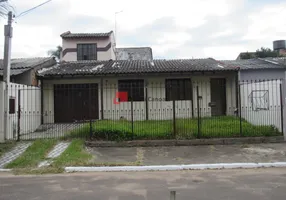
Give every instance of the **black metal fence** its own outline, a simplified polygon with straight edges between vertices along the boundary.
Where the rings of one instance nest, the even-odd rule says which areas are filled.
[[[42,88],[17,86],[11,87],[9,120],[10,124],[8,133],[6,135],[6,140],[28,140],[40,138],[86,138],[96,140],[128,140],[151,139],[185,139],[231,137],[275,136],[282,135],[283,127],[282,80],[261,80],[236,82],[228,79],[212,79],[208,81],[192,81],[188,79],[179,79],[177,80],[167,80],[162,83],[146,83],[141,80],[129,80],[119,81],[115,84],[70,84],[46,85]]]

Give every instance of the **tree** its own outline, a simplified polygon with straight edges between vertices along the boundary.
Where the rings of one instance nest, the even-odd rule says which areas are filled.
[[[3,17],[7,16],[8,12],[14,9],[13,8],[10,4],[9,1],[9,0],[0,0],[0,17],[5,18]]]
[[[60,59],[62,50],[62,47],[61,46],[57,46],[56,49],[52,50],[50,50],[48,51],[48,55],[56,57],[58,59]]]
[[[255,52],[256,57],[260,58],[273,57],[278,57],[279,55],[279,53],[275,51],[273,51],[269,48],[267,48],[261,47],[261,48],[256,50],[256,54]]]
[[[240,55],[240,59],[250,59],[255,57],[255,53],[251,52],[244,52],[246,53],[241,53]]]

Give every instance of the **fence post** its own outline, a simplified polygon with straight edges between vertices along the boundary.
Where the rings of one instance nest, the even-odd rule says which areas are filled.
[[[17,141],[20,141],[20,130],[21,126],[20,128],[21,113],[21,91],[19,88],[18,93],[18,122],[17,137]]]
[[[134,138],[134,118],[133,113],[134,115],[133,110],[133,87],[131,83],[131,123],[132,137],[132,141]]]
[[[100,101],[101,105],[100,107],[101,109],[101,120],[104,120],[104,111],[103,113],[104,109],[103,96],[103,88],[104,90],[103,82],[103,78],[101,78],[100,83],[100,99],[101,103]],[[105,88],[106,90],[106,94],[107,92],[107,87]]]
[[[145,110],[146,116],[146,120],[149,120],[149,110],[147,109],[149,109],[148,105],[149,107],[148,102],[148,86],[146,82],[145,89],[145,108],[146,112]]]
[[[239,123],[240,129],[239,127],[240,132],[240,136],[244,135],[242,133],[242,112],[241,97],[241,93],[240,82],[238,79],[238,85],[237,83],[238,90],[237,88],[238,93],[237,97],[238,96],[239,113],[239,122],[240,124]]]
[[[176,200],[176,191],[171,191],[170,194],[170,200]]]
[[[93,135],[92,130],[92,126],[91,111],[91,84],[89,84],[89,129],[90,127],[89,134],[89,138],[92,139],[92,133]]]
[[[197,91],[197,109],[198,123],[198,138],[202,137],[201,136],[201,120],[200,117],[201,119],[200,112],[200,105],[199,100],[200,102],[199,90],[199,86],[196,87]]]
[[[282,89],[282,85],[280,82],[280,102],[281,116],[281,125],[282,135],[284,135],[284,126],[283,121],[284,123],[283,107],[283,95],[282,97],[283,94]]]
[[[176,137],[176,107],[174,97],[172,101],[173,111],[173,132],[175,139]]]
[[[44,111],[44,101],[43,103],[44,97],[44,83],[43,79],[39,80],[41,81],[41,84],[40,88],[41,86],[40,92],[41,90],[41,124],[44,124],[44,113],[43,115]]]

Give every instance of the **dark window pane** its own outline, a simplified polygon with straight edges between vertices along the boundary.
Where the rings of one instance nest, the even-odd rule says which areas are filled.
[[[128,97],[128,101],[144,101],[144,80],[119,80],[118,83],[118,91],[121,92],[127,92]]]
[[[166,99],[167,101],[174,100],[192,100],[192,91],[191,80],[189,79],[167,79],[165,83]]]
[[[15,99],[14,98],[10,98],[9,101],[9,114],[15,114],[16,108],[15,110],[16,105],[15,104]]]
[[[77,60],[95,60],[97,59],[97,55],[96,44],[78,44],[77,47]]]

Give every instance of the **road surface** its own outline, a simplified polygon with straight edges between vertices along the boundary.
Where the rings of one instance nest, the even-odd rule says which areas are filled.
[[[286,169],[282,168],[271,169],[231,170],[182,171],[158,172],[139,172],[121,173],[117,172],[101,173],[87,173],[35,176],[16,176],[4,174],[0,174],[0,200],[15,200],[19,199],[24,200],[87,200],[91,199],[108,200],[141,200],[145,199],[152,200],[164,200],[169,199],[170,191],[175,190],[177,194],[175,200],[206,200],[211,199],[228,200],[232,199],[239,200],[244,200],[248,199],[255,200],[267,200],[265,199],[285,200],[286,192]]]

